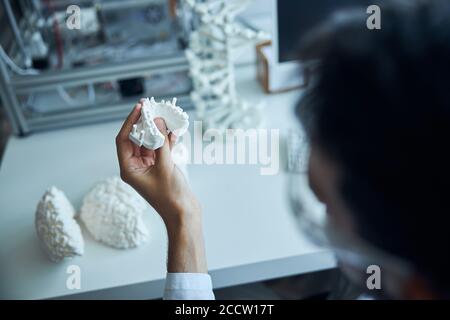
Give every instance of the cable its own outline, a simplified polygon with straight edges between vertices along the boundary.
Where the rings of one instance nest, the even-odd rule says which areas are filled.
[[[76,103],[72,97],[68,94],[62,86],[58,86],[57,89],[59,95],[67,105],[71,106],[75,106],[76,104]]]
[[[50,16],[50,18],[53,14],[52,20],[53,18],[52,24],[53,32],[55,41],[57,57],[57,68],[60,69],[63,67],[64,63],[64,48],[63,41],[61,35],[61,31],[59,25],[59,23],[56,18],[55,13],[54,7],[52,1],[48,0],[44,0],[44,4],[49,12]]]
[[[8,55],[4,50],[2,46],[0,44],[0,56],[3,61],[10,67],[12,71],[20,75],[36,75],[40,72],[34,69],[26,69],[26,70],[19,67]]]

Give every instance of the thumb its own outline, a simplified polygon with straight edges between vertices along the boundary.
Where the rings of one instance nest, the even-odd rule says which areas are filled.
[[[167,127],[164,120],[161,118],[155,118],[154,120],[155,124],[164,137],[165,138],[164,143],[161,147],[155,150],[156,157],[156,161],[155,166],[158,167],[163,167],[171,164],[172,162],[171,152],[170,147],[170,141],[167,130]]]

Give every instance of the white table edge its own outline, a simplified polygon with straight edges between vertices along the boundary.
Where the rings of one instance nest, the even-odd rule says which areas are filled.
[[[212,278],[214,289],[218,289],[238,285],[284,277],[331,269],[336,267],[336,261],[333,253],[329,250],[322,250],[322,251],[271,260],[215,270],[210,270],[209,274]],[[151,281],[104,289],[57,297],[49,297],[50,299],[69,300],[85,299],[87,300],[100,299],[122,300],[158,299],[162,297],[164,288],[165,278]]]

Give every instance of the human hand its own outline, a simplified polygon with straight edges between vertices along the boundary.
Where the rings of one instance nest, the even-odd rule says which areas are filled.
[[[120,168],[120,175],[123,180],[134,188],[160,215],[166,226],[169,240],[168,267],[168,272],[207,272],[203,237],[201,225],[201,208],[199,202],[192,192],[184,176],[174,163],[171,154],[171,149],[177,139],[172,133],[168,134],[164,120],[160,118],[155,119],[155,123],[160,131],[165,137],[164,145],[156,150],[150,150],[136,145],[130,141],[128,137],[134,123],[138,121],[141,113],[142,99],[134,108],[125,121],[116,138],[116,145]]]
[[[144,147],[140,147],[130,141],[128,137],[134,123],[138,122],[142,105],[142,99],[134,108],[125,121],[116,139],[117,152],[119,160],[121,177],[125,182],[129,184],[145,199],[150,203],[161,216],[169,229],[173,224],[180,223],[180,218],[190,218],[194,215],[200,214],[201,209],[198,201],[191,191],[187,182],[184,176],[174,163],[171,154],[171,150],[176,140],[175,134],[168,133],[164,120],[160,118],[155,119],[155,123],[165,138],[164,146],[156,150],[149,150]]]

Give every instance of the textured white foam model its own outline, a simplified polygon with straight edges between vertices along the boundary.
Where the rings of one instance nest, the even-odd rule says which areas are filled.
[[[38,203],[35,218],[35,225],[38,237],[42,246],[48,254],[51,260],[56,262],[66,258],[82,255],[84,252],[84,243],[80,228],[74,218],[75,214],[75,210],[63,192],[55,187],[51,187],[45,193]]]
[[[174,133],[178,137],[182,136],[187,130],[189,125],[188,116],[179,106],[176,106],[176,98],[173,99],[172,102],[163,100],[160,102],[156,102],[153,97],[151,99],[145,98],[141,112],[141,116],[136,124],[133,125],[133,128],[129,135],[130,140],[138,146],[143,146],[148,149],[155,150],[161,147],[164,143],[164,137],[154,123],[154,118],[163,118],[169,131]]]
[[[80,217],[90,234],[97,240],[115,248],[125,249],[136,247],[147,241],[149,237],[148,231],[142,220],[142,215],[149,207],[142,197],[131,187],[118,177],[112,177],[100,183],[96,186],[85,196],[80,212]]]

